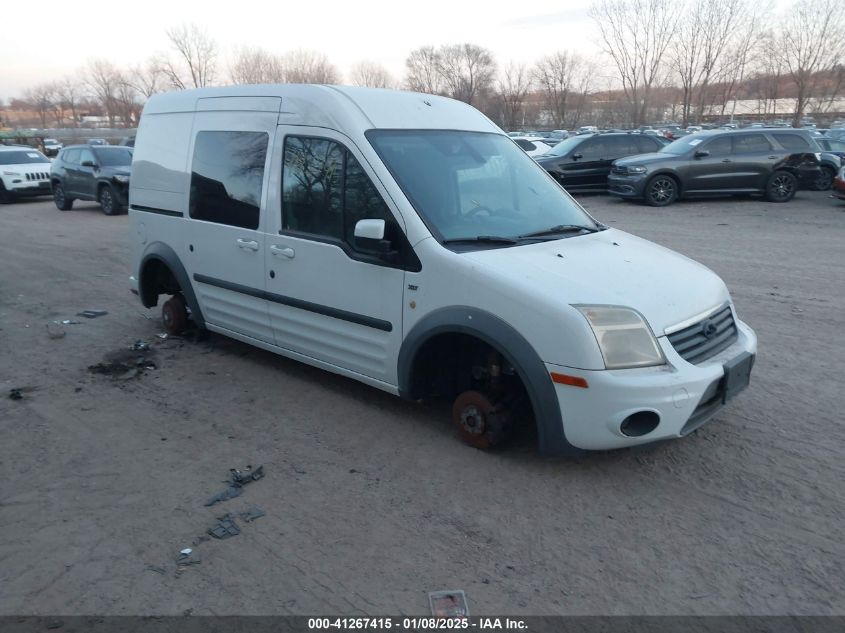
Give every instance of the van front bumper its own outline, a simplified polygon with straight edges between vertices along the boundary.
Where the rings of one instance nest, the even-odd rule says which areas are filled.
[[[752,363],[757,350],[757,339],[753,329],[737,319],[738,338],[731,346],[698,365],[691,364],[679,356],[665,336],[657,339],[667,360],[667,365],[637,369],[592,371],[575,369],[546,363],[547,371],[583,378],[589,384],[587,388],[555,384],[566,440],[577,448],[587,450],[611,450],[682,437],[694,431],[714,416],[746,383],[727,384],[726,369],[743,361]],[[653,430],[637,437],[622,432],[623,422],[631,416],[643,412],[653,421],[655,413],[659,421]]]

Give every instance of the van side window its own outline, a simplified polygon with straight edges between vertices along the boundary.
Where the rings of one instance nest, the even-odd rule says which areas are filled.
[[[354,228],[357,221],[363,219],[385,219],[390,233],[393,218],[385,202],[356,158],[343,146],[330,140],[315,138],[287,137],[285,143],[283,174],[282,229],[345,241],[350,248],[357,250],[354,243]]]
[[[338,144],[324,139],[288,137],[285,141],[283,175],[283,229],[339,239],[343,239],[342,177],[343,173],[343,150]]]
[[[265,164],[269,139],[269,135],[264,132],[218,131],[202,131],[197,134],[194,149],[189,206],[190,218],[249,229],[257,229],[259,224],[260,208]]]

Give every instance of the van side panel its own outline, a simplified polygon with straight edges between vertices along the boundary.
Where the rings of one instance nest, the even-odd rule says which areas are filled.
[[[193,113],[170,113],[143,116],[140,124],[134,156],[130,198],[130,204],[159,209],[182,212],[187,212],[183,207],[187,188],[187,156],[190,140],[193,118]]]

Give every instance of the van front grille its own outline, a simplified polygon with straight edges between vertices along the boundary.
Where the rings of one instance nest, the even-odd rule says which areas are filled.
[[[29,172],[25,174],[25,176],[27,181],[34,181],[45,180],[49,179],[49,175],[45,172]]]
[[[730,306],[728,305],[704,319],[688,327],[668,335],[668,339],[677,353],[685,360],[693,364],[697,364],[710,358],[728,347],[738,339],[738,332]]]

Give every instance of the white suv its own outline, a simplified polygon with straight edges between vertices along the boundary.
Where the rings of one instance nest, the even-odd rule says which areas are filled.
[[[51,161],[37,150],[28,146],[16,145],[6,146],[0,144],[0,203],[9,203],[22,196],[51,195],[50,179]]]
[[[758,344],[754,332],[738,319],[725,283],[710,270],[680,255],[596,221],[493,123],[472,107],[450,99],[410,92],[329,86],[269,85],[194,90],[153,96],[146,105],[137,136],[129,198],[132,253],[132,289],[149,308],[164,294],[163,321],[172,332],[185,328],[189,317],[198,326],[412,399],[446,397],[453,401],[452,418],[463,439],[480,449],[499,445],[516,423],[535,423],[540,451],[557,454],[616,448],[679,437],[694,431],[748,384]]]

